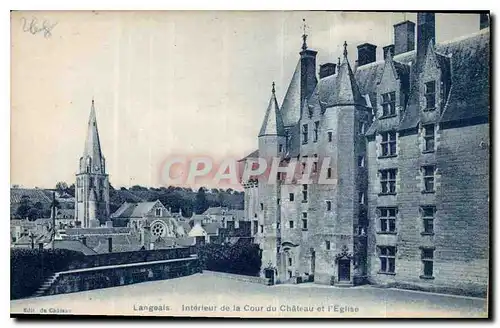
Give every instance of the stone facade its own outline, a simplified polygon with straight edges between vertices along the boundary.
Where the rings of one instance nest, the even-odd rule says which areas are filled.
[[[403,285],[457,287],[464,289],[485,289],[488,282],[489,221],[489,28],[482,29],[479,33],[435,45],[434,13],[418,13],[416,51],[413,44],[415,24],[409,21],[395,25],[395,45],[385,46],[398,51],[386,51],[384,60],[366,59],[354,71],[347,59],[348,44],[344,43],[344,55],[337,65],[328,63],[329,70],[323,70],[319,82],[310,66],[315,64],[316,51],[307,51],[305,34],[300,59],[280,109],[274,91],[259,136],[259,149],[244,159],[263,158],[270,163],[273,158],[279,158],[281,169],[276,183],[269,182],[267,175],[245,182],[245,214],[252,219],[252,233],[262,249],[262,276],[272,275],[275,282],[313,281],[317,283],[351,285],[366,282]],[[289,179],[285,166],[298,162],[298,171],[311,169],[311,182],[302,182],[295,177]],[[323,167],[333,182],[326,184],[316,181]]]

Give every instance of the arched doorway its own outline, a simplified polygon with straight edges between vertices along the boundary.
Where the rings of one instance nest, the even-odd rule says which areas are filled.
[[[341,283],[349,283],[351,280],[351,265],[352,255],[349,251],[348,247],[345,245],[343,245],[340,252],[336,255],[335,260],[337,267],[337,281]]]

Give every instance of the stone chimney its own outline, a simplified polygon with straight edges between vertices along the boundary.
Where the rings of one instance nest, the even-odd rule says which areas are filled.
[[[383,46],[383,51],[384,59],[387,58],[387,54],[390,53],[392,58],[393,55],[394,57],[394,48],[395,48],[394,44],[390,44],[392,45],[388,45],[384,47]]]
[[[484,29],[489,27],[489,13],[481,13],[480,16],[480,30]]]
[[[315,88],[317,83],[316,72],[316,59],[317,51],[312,50],[308,49],[306,41],[308,36],[304,33],[302,37],[303,39],[302,50],[300,53],[301,77],[300,81],[301,85],[300,99],[301,101],[300,105],[301,111],[303,107],[305,99],[310,97],[313,92]]]
[[[87,237],[82,236],[81,239],[82,244],[86,246],[87,244]]]
[[[394,55],[396,55],[410,51],[415,50],[415,23],[411,21],[407,20],[394,25]]]
[[[428,12],[419,12],[417,15],[417,65],[421,65],[426,56],[426,52],[430,42],[435,42],[435,17],[434,13]]]
[[[334,75],[336,71],[336,64],[332,63],[327,63],[320,65],[319,75],[320,79],[321,79],[328,76]]]
[[[358,52],[358,66],[362,66],[376,61],[376,50],[377,46],[369,43],[365,43],[357,46]]]
[[[111,253],[112,253],[113,249],[112,244],[112,237],[108,237],[108,252]]]

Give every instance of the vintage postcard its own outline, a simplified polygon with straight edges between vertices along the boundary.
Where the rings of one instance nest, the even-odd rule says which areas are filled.
[[[490,222],[490,71],[490,13],[285,11],[15,11],[11,13],[11,78],[10,307],[11,317],[52,315],[281,318],[489,318]]]

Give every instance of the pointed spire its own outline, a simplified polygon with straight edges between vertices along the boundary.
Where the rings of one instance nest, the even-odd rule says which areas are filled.
[[[92,99],[91,108],[89,117],[87,134],[86,139],[83,157],[86,164],[89,157],[91,166],[90,169],[93,172],[98,171],[96,172],[104,173],[104,167],[101,167],[103,162],[103,158],[101,150],[100,143],[99,135],[97,125],[96,115],[94,103],[94,99]]]
[[[307,49],[307,44],[306,42],[308,34],[307,36],[306,32],[306,28],[307,26],[305,22],[305,20],[303,17],[303,33],[302,38],[303,40],[302,49],[305,50]]]
[[[269,135],[280,136],[284,136],[284,126],[283,121],[279,107],[276,99],[275,92],[275,84],[273,81],[272,86],[272,93],[267,110],[260,130],[259,137]]]

